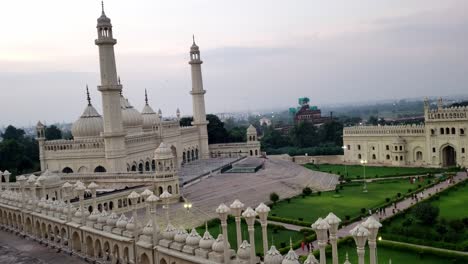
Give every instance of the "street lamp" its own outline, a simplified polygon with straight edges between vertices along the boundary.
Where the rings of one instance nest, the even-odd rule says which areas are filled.
[[[348,150],[347,146],[343,145],[342,148],[344,152],[343,151],[344,155],[343,153],[343,158],[345,169],[345,174],[348,178],[348,176],[346,161],[346,157],[345,159],[346,152],[345,154],[346,150]]]
[[[363,192],[367,193],[368,192],[367,188],[366,179],[366,164],[369,162],[366,160],[362,160],[360,161],[363,166],[364,173],[364,177]]]
[[[184,206],[184,207],[187,211],[188,212],[189,212],[193,205],[192,206],[192,202],[191,204],[188,200],[185,200],[185,202],[183,206]]]

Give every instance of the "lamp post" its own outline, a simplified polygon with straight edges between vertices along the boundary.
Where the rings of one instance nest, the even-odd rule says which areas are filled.
[[[71,190],[73,186],[68,182],[65,182],[62,187],[64,190],[66,194],[67,200],[67,221],[71,221],[71,199],[72,195],[71,194]]]
[[[366,179],[366,164],[369,162],[366,160],[362,160],[360,161],[363,166],[364,176],[363,192],[366,192],[364,193],[368,192],[367,188]]]
[[[255,210],[256,212],[259,216],[261,224],[262,230],[263,250],[264,256],[266,256],[268,250],[268,246],[267,229],[268,222],[267,221],[269,211],[270,213],[270,208],[263,203],[261,203]]]
[[[34,210],[34,208],[36,201],[36,193],[35,188],[36,176],[32,175],[28,178],[27,182],[29,186],[31,199],[30,202],[31,204],[29,208],[28,206],[28,210]]]
[[[236,229],[237,247],[239,248],[242,243],[241,226],[241,215],[242,211],[244,208],[244,204],[240,202],[240,201],[236,199],[230,206],[231,211],[235,218]]]
[[[156,222],[156,215],[157,203],[159,200],[159,199],[156,195],[152,194],[146,199],[146,203],[148,203],[151,211],[152,217],[151,215],[153,230],[153,246],[156,246],[158,242],[159,238],[158,237],[159,230],[158,226]]]
[[[224,244],[224,264],[228,264],[230,259],[228,248],[228,243],[227,224],[227,219],[228,215],[230,212],[230,208],[223,203],[221,204],[220,204],[216,210],[216,212],[218,215],[221,222]]]
[[[357,249],[358,260],[358,264],[364,264],[365,248],[366,240],[370,233],[367,229],[360,224],[353,228],[350,232],[350,233],[353,237],[356,243]]]
[[[97,205],[96,197],[97,197],[96,191],[99,186],[94,182],[92,182],[88,185],[88,189],[91,190],[92,197],[93,203],[93,211],[98,209],[96,207]]]
[[[245,219],[248,226],[248,230],[250,243],[250,262],[251,264],[255,264],[256,262],[255,249],[255,236],[254,229],[255,219],[257,215],[257,213],[250,207],[248,207],[243,213],[242,215]]]
[[[347,146],[343,145],[342,147],[344,155],[343,153],[343,160],[345,168],[345,175],[348,176],[347,167],[345,155],[346,155],[346,150],[348,150]]]
[[[376,252],[377,236],[379,228],[382,226],[373,216],[369,216],[366,221],[362,224],[369,232],[368,242],[370,250],[370,264],[376,264],[377,256]]]
[[[146,189],[140,194],[142,198],[143,198],[146,202],[149,197],[149,196],[153,195],[153,192],[147,189]],[[148,203],[146,203],[146,216],[145,216],[147,220],[148,218],[149,220],[150,214],[150,204]],[[146,222],[148,220],[144,221]]]
[[[166,216],[166,221],[168,226],[169,224],[169,201],[172,196],[170,193],[165,190],[160,196],[160,200],[161,198],[165,204],[163,207],[165,210]]]
[[[337,235],[338,227],[341,221],[336,215],[330,212],[324,220],[328,223],[330,227],[329,229],[330,237],[330,241],[332,248],[332,263],[334,264],[338,264],[338,260],[337,239]]]
[[[311,226],[314,231],[315,231],[317,236],[318,244],[320,251],[320,264],[326,264],[326,259],[325,248],[327,244],[328,237],[327,236],[327,232],[330,227],[330,226],[326,221],[321,218],[320,218]]]
[[[25,193],[24,186],[25,188],[26,177],[22,175],[19,177],[18,177],[17,181],[18,181],[20,185],[21,195],[21,207],[24,208],[25,208]]]
[[[137,227],[138,227],[137,210],[137,203],[139,198],[141,197],[137,192],[133,191],[127,198],[131,201],[132,205],[132,216],[134,219],[136,227]],[[136,229],[138,228],[134,228]]]
[[[193,205],[189,201],[184,198],[184,202],[185,200],[183,207],[184,205],[184,208],[187,212],[188,213],[191,209]]]

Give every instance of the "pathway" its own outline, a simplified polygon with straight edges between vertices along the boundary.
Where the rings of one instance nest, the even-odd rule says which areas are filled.
[[[378,214],[373,215],[376,219],[383,220],[393,215],[399,211],[405,210],[414,205],[415,201],[410,198],[406,199],[396,203],[396,208],[395,213],[393,212],[394,206],[390,206],[385,209],[385,214],[382,215]],[[422,191],[424,193],[423,200],[428,198],[430,193],[431,196],[445,189],[449,186],[448,181],[444,181],[440,183]],[[349,232],[356,226],[361,223],[365,221],[365,219],[363,219],[346,226],[344,226],[340,229],[339,229],[337,234],[338,238],[341,238],[349,236]],[[459,172],[454,178],[455,183],[458,183],[467,178],[468,176],[466,172]],[[295,251],[299,255],[307,255],[308,252],[299,248]],[[313,240],[313,245],[316,250],[318,247],[318,242]],[[295,226],[293,227],[295,228],[290,230],[295,230],[298,228],[303,228],[305,227]],[[420,197],[421,192],[416,195]],[[419,202],[423,201],[420,198]],[[288,229],[285,224],[282,224]],[[292,226],[288,224],[289,228]]]
[[[451,253],[461,255],[468,256],[468,252],[459,251],[451,250],[440,248],[433,247],[415,244],[406,243],[402,242],[386,240],[387,243],[396,244],[415,247],[422,249],[428,249],[436,251],[443,252]]]

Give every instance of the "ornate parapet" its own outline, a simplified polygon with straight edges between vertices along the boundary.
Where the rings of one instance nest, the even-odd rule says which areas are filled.
[[[412,125],[408,125],[386,126],[361,126],[345,127],[343,130],[343,136],[377,136],[381,135],[396,136],[402,135],[409,136],[420,136],[425,135],[425,125]]]

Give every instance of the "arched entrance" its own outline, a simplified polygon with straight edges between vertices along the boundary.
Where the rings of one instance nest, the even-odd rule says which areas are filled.
[[[441,154],[442,152],[442,161],[443,167],[447,167],[456,166],[456,152],[454,148],[452,146],[448,145],[443,148]]]

